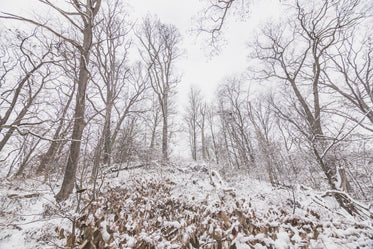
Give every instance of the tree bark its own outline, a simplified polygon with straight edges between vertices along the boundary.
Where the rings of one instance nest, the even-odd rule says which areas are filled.
[[[105,121],[103,133],[104,139],[104,147],[103,149],[104,153],[103,162],[106,164],[110,165],[111,157],[112,146],[111,145],[111,121],[112,103],[111,105],[112,100],[111,95],[108,94],[107,102],[108,101],[107,106],[108,104],[105,117]]]
[[[98,170],[100,165],[101,157],[102,145],[105,138],[103,133],[100,137],[98,143],[96,146],[94,154],[93,167],[91,177],[91,182],[92,182],[97,178]]]
[[[76,171],[79,159],[81,140],[83,132],[85,125],[84,117],[85,111],[85,101],[86,89],[89,77],[88,75],[89,73],[86,66],[86,60],[88,63],[89,57],[89,53],[87,52],[81,55],[80,64],[79,81],[78,90],[76,98],[76,102],[73,127],[72,138],[69,155],[65,171],[64,178],[61,188],[59,192],[56,196],[56,201],[61,201],[67,199],[72,192],[73,191],[76,174]],[[89,47],[90,43],[85,44]],[[85,34],[85,36],[89,36],[89,34]]]
[[[156,132],[158,121],[158,112],[156,112],[154,119],[153,127],[152,128],[152,132],[150,144],[149,148],[152,150],[154,149],[155,142]]]
[[[163,107],[162,105],[163,114],[162,112],[163,117],[163,121],[162,138],[162,155],[163,163],[165,164],[167,163],[169,158],[168,157],[168,96],[167,91],[164,95],[163,100]]]
[[[205,135],[205,115],[201,115],[201,138],[202,154],[202,158],[205,162],[207,159],[207,149]]]
[[[57,201],[66,200],[73,190],[75,181],[77,165],[78,166],[81,142],[83,131],[86,124],[84,118],[85,110],[86,90],[89,78],[89,72],[87,67],[89,62],[90,48],[91,50],[93,35],[93,25],[94,17],[96,16],[101,4],[101,0],[94,0],[96,1],[87,0],[86,12],[81,15],[84,23],[83,36],[83,43],[82,47],[78,47],[80,51],[78,86],[76,98],[76,104],[75,108],[73,129],[72,136],[72,141],[70,145],[70,150],[63,181],[60,191],[55,197]],[[80,8],[80,5],[75,7]]]

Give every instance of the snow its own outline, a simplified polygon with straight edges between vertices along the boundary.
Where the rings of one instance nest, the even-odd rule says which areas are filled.
[[[277,235],[277,239],[275,241],[275,247],[279,249],[288,249],[291,244],[288,233],[280,229],[280,231]]]
[[[302,246],[306,248],[373,248],[373,238],[372,219],[357,219],[343,212],[331,197],[319,197],[323,194],[308,188],[297,186],[293,190],[283,187],[274,188],[268,183],[250,178],[247,174],[239,173],[230,175],[224,174],[214,165],[207,165],[186,162],[170,167],[161,169],[156,166],[121,171],[118,177],[108,174],[101,190],[102,194],[84,210],[76,212],[77,194],[73,194],[65,203],[56,203],[53,196],[59,186],[52,182],[43,182],[38,178],[3,180],[0,186],[0,249],[15,248],[47,248],[62,247],[66,246],[67,232],[71,232],[73,219],[80,220],[89,227],[98,226],[103,242],[116,248],[121,242],[124,248],[133,248],[144,242],[155,246],[155,248],[180,248],[181,244],[192,243],[197,233],[199,243],[213,246],[219,238],[224,238],[224,247],[234,243],[237,248],[267,248],[271,246],[276,249],[297,248]],[[81,225],[77,222],[76,233],[79,234]],[[89,189],[85,198],[89,198]]]

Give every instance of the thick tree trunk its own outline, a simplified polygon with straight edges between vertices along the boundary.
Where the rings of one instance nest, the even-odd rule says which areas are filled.
[[[50,145],[46,154],[44,154],[38,168],[36,172],[36,174],[41,174],[47,167],[54,158],[57,151],[58,147],[60,143],[56,141],[52,141]],[[54,139],[58,138],[58,136],[54,136]]]
[[[74,186],[76,171],[79,159],[81,140],[83,132],[85,125],[84,117],[85,111],[85,105],[86,89],[89,77],[89,72],[88,72],[86,63],[89,59],[89,53],[87,52],[86,54],[81,56],[80,63],[79,81],[78,90],[76,98],[76,102],[74,118],[74,122],[72,136],[72,142],[71,142],[69,155],[65,171],[64,178],[61,188],[59,192],[56,196],[56,201],[61,201],[67,199],[70,194],[72,193]]]
[[[64,178],[60,191],[55,197],[57,201],[61,201],[67,199],[72,192],[74,187],[77,166],[79,161],[80,148],[83,131],[86,124],[84,119],[85,109],[86,90],[89,78],[89,73],[88,69],[90,50],[92,45],[93,33],[93,25],[94,19],[100,8],[101,0],[87,0],[86,5],[86,10],[84,13],[80,14],[84,24],[83,35],[83,42],[82,46],[76,46],[80,52],[79,72],[78,81],[78,90],[76,96],[76,102],[72,135],[72,142],[71,140],[69,155],[65,171]],[[77,8],[81,8],[81,6],[76,6]]]

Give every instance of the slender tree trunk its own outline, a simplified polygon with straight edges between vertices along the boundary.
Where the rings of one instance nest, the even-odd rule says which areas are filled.
[[[14,93],[14,97],[13,98],[10,106],[4,116],[5,117],[0,117],[0,133],[2,130],[2,126],[7,122],[13,111],[15,107],[19,96],[21,91],[24,86],[24,85],[35,72],[40,69],[44,62],[41,62],[36,66],[29,72],[26,75],[19,83]],[[27,105],[27,110],[29,106],[30,105]],[[1,152],[1,148],[0,150]]]
[[[94,154],[93,167],[91,177],[91,182],[92,182],[96,179],[98,172],[99,167],[100,165],[101,157],[102,145],[104,141],[105,137],[102,133],[99,139],[98,143],[96,146]]]
[[[168,161],[168,120],[167,115],[164,115],[163,118],[163,123],[162,140],[162,155],[164,163],[167,163]]]
[[[103,159],[104,163],[109,165],[111,160],[111,129],[110,125],[111,121],[111,112],[106,118],[106,120],[104,126],[104,133],[103,131],[104,137],[104,147],[103,149],[104,153],[104,157]]]
[[[263,153],[265,158],[266,168],[269,179],[272,186],[275,186],[276,184],[273,173],[273,169],[272,165],[274,162],[271,158],[270,153],[268,147],[269,147],[267,143],[261,139],[259,137],[259,139],[263,141],[259,141],[262,152]]]
[[[227,126],[226,121],[222,120],[223,126],[223,132],[222,130],[224,142],[224,147],[226,151],[227,155],[226,156],[228,161],[231,167],[232,166],[233,168],[234,163],[231,155],[231,151],[229,150],[230,146],[228,142],[228,138],[227,136],[229,135],[228,124]],[[235,148],[231,147],[233,151],[233,149]]]
[[[2,150],[12,135],[16,129],[15,128],[12,128],[8,129],[8,130],[3,138],[0,142],[0,151]]]
[[[207,159],[206,150],[207,150],[206,146],[205,135],[205,120],[203,115],[201,123],[201,138],[202,154],[202,158],[205,162]]]
[[[63,129],[64,121],[65,117],[72,101],[75,90],[75,84],[73,90],[69,97],[68,101],[65,106],[57,128],[53,137],[53,140],[50,145],[46,154],[43,156],[39,166],[36,173],[38,174],[42,173],[54,158],[59,146],[62,143],[59,141],[55,141],[60,138],[62,127]]]
[[[167,163],[169,158],[168,157],[168,90],[166,89],[164,94],[163,94],[162,108],[163,121],[162,138],[162,159],[164,164],[166,164]]]
[[[197,136],[196,127],[196,123],[195,119],[193,120],[192,119],[192,124],[193,128],[192,126],[193,131],[192,129],[193,134],[192,141],[192,157],[195,162],[197,159]]]
[[[18,126],[21,122],[21,121],[27,113],[30,107],[34,101],[37,96],[43,88],[45,82],[43,81],[39,88],[32,97],[31,95],[30,98],[27,103],[22,109],[15,120],[15,122],[11,125],[14,126]],[[0,142],[0,153],[4,147],[16,129],[17,128],[10,127],[12,128],[9,128],[6,134]]]
[[[112,97],[110,91],[112,91],[108,89],[107,98],[107,105],[105,117],[104,132],[103,130],[104,138],[104,155],[103,159],[104,163],[110,165],[111,155],[111,143],[111,123],[112,103]]]
[[[29,162],[29,160],[32,154],[33,153],[40,142],[41,141],[40,138],[30,150],[29,152],[23,160],[23,161],[20,166],[20,167],[15,175],[16,176],[20,176],[24,171],[28,162]],[[42,135],[44,135],[49,131],[47,131]]]
[[[150,144],[150,149],[153,150],[154,148],[155,143],[156,131],[158,120],[158,113],[157,111],[154,119],[154,123],[152,128],[152,132]]]
[[[234,144],[233,140],[234,140],[238,151],[238,157],[235,152],[236,163],[239,169],[241,163],[243,162],[246,165],[244,166],[248,166],[249,159],[248,158],[247,153],[249,154],[251,152],[247,152],[246,149],[245,145],[244,145],[243,141],[240,140],[235,128],[233,125],[233,124],[230,125],[231,129],[231,133],[230,131],[231,137],[231,146],[234,147],[233,144]],[[240,160],[237,159],[239,158]]]
[[[211,135],[214,149],[214,153],[217,165],[218,163],[219,165],[219,155],[216,141],[215,137],[215,133],[214,132],[212,123],[211,122],[210,127]]]

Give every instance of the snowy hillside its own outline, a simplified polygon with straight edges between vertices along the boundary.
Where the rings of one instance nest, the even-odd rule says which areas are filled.
[[[286,186],[273,188],[267,183],[251,179],[238,172],[232,176],[222,176],[213,166],[183,163],[162,169],[156,166],[121,171],[117,178],[117,172],[108,172],[104,180],[95,188],[99,190],[96,200],[92,199],[92,189],[83,189],[61,204],[54,202],[53,191],[58,187],[50,182],[44,183],[39,179],[5,181],[1,184],[0,227],[0,248],[63,248],[70,246],[76,248],[279,248],[373,248],[372,218],[352,217],[340,208],[332,198],[303,186],[292,189]]]

